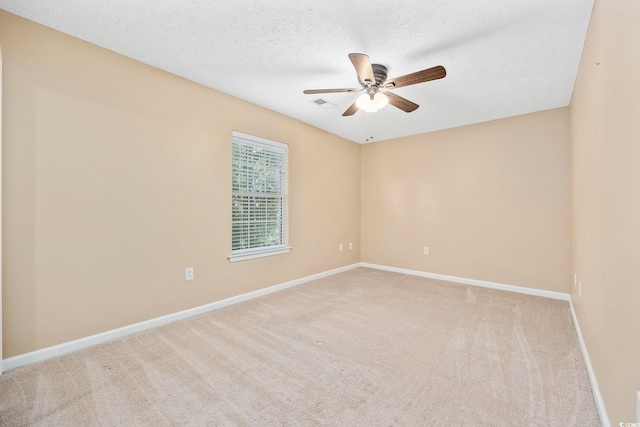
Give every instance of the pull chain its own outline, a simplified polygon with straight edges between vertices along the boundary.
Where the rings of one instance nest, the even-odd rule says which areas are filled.
[[[364,113],[367,114],[367,118],[366,135],[370,135],[365,138],[365,142],[371,142],[369,141],[373,140],[373,134],[370,113]]]

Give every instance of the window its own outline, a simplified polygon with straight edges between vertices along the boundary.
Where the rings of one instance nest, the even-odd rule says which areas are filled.
[[[287,246],[287,161],[288,145],[233,131],[232,181],[232,252],[229,258],[231,262],[259,257],[287,253],[291,248]]]

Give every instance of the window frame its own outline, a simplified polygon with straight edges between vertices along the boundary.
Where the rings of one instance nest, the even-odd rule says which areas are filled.
[[[234,167],[233,164],[233,149],[237,143],[246,146],[250,146],[269,150],[272,152],[282,153],[283,157],[281,169],[284,176],[281,189],[278,194],[282,204],[280,209],[281,237],[279,244],[259,247],[239,249],[233,249],[234,223],[232,214],[231,224],[232,232],[232,247],[231,254],[228,258],[230,262],[240,261],[288,253],[292,249],[288,244],[288,150],[289,148],[287,144],[251,135],[236,131],[232,131],[232,194],[231,196],[232,204],[237,191],[234,191],[233,180]]]

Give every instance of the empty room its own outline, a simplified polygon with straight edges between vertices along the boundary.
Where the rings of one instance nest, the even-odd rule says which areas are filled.
[[[0,426],[201,426],[640,426],[640,77],[640,3],[632,0],[543,0],[470,2],[294,1],[105,2],[0,0],[1,291],[0,308]]]

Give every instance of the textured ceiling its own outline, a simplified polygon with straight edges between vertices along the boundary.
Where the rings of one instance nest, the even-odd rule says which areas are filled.
[[[152,1],[112,0],[0,0],[0,8],[159,68],[361,143],[371,136],[376,141],[465,125],[569,105],[594,0],[487,0],[483,1],[417,0],[392,1],[298,0],[156,0]],[[439,65],[448,69],[444,79],[396,89],[396,93],[420,105],[415,112],[405,113],[391,106],[374,113],[359,111],[351,117],[340,116],[359,95],[351,93],[304,95],[303,89],[358,87],[356,73],[347,55],[352,52],[367,53],[373,62],[388,66],[390,78]],[[337,107],[324,110],[312,101],[320,97]]]

